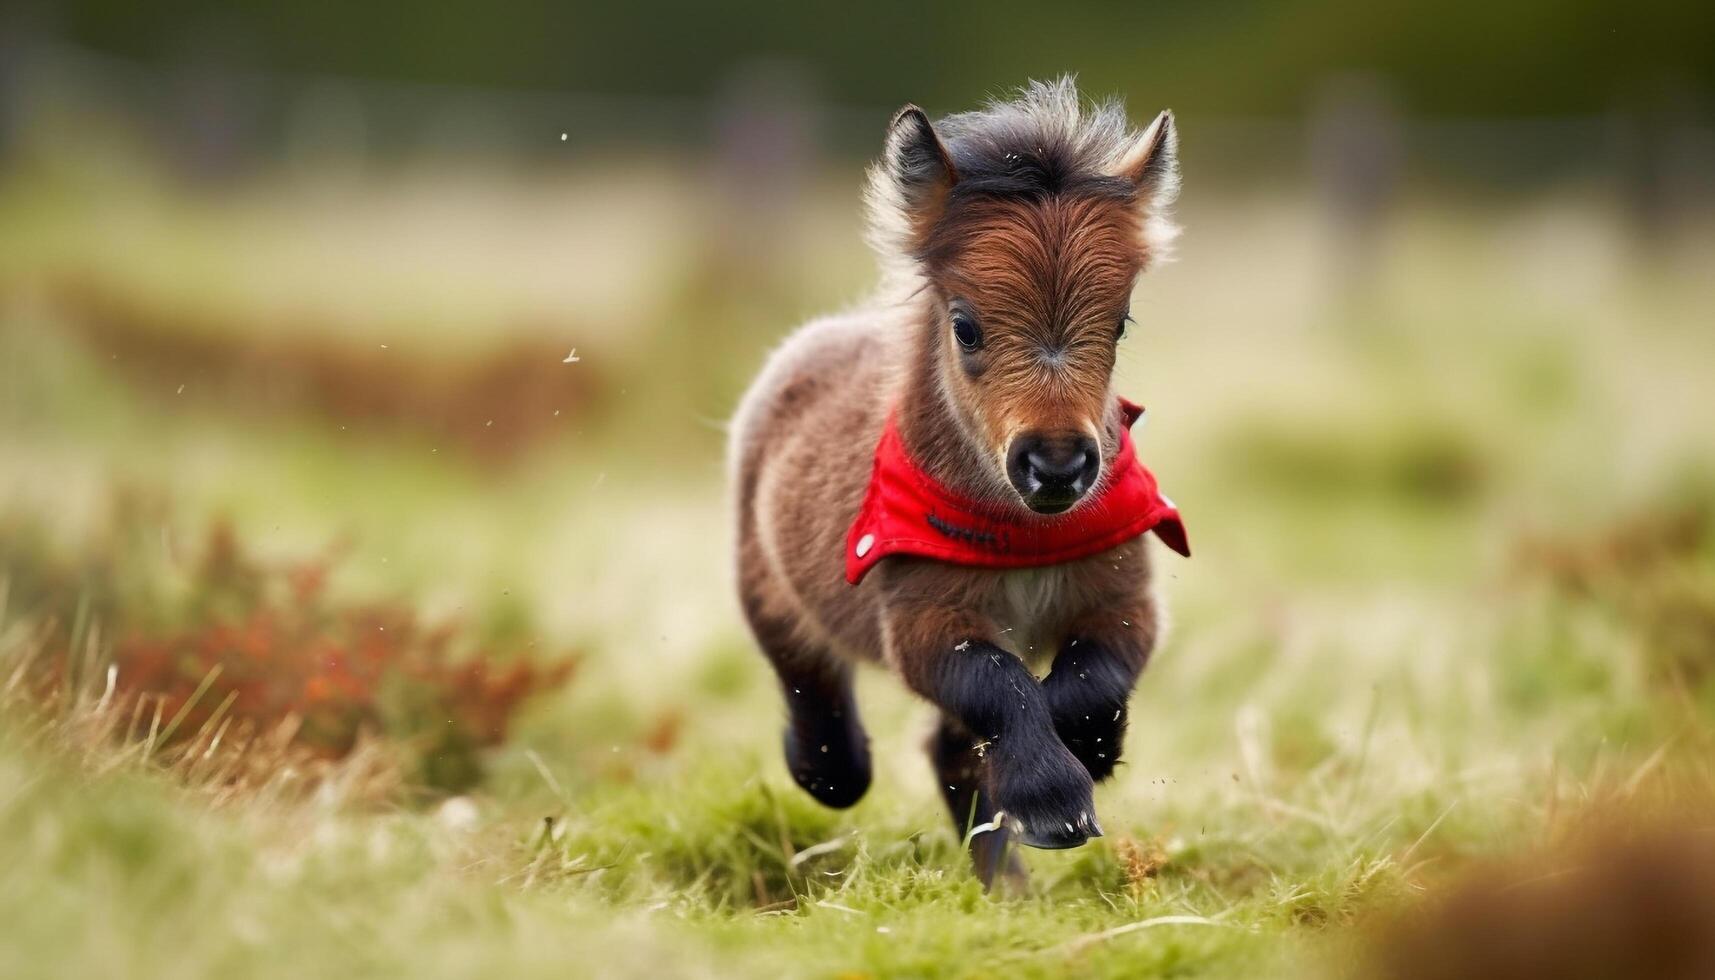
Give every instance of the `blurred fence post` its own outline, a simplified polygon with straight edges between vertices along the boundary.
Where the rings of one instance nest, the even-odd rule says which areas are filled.
[[[1373,285],[1379,271],[1385,227],[1397,189],[1401,164],[1401,126],[1396,109],[1380,80],[1366,76],[1344,76],[1325,83],[1312,110],[1308,131],[1308,152],[1314,185],[1332,240],[1334,290],[1346,303],[1362,298]]]
[[[17,65],[21,55],[21,45],[14,36],[8,25],[0,22],[0,172],[4,172],[10,163],[18,136],[21,97],[18,91],[20,84]]]
[[[1666,247],[1687,222],[1688,212],[1708,203],[1715,167],[1715,155],[1709,130],[1688,86],[1665,83],[1648,87],[1617,105],[1611,116],[1620,198],[1634,235],[1647,252],[1657,252]]]
[[[13,160],[23,136],[25,105],[25,69],[22,63],[31,49],[32,24],[26,14],[17,10],[0,11],[0,171],[4,171]]]
[[[252,155],[260,128],[261,101],[257,96],[255,78],[243,69],[245,44],[236,24],[217,19],[190,33],[182,67],[178,70],[173,91],[175,157],[184,175],[193,180],[220,181],[235,177]]]
[[[766,289],[790,245],[792,222],[801,212],[806,186],[815,163],[815,115],[810,81],[803,70],[792,64],[760,63],[746,66],[726,85],[714,108],[714,203],[718,226],[713,233],[709,261],[717,280],[743,290]]]

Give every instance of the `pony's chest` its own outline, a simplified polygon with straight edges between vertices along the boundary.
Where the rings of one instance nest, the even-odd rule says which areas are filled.
[[[999,643],[1024,661],[1035,673],[1042,674],[1050,666],[1069,619],[1078,611],[1099,600],[1095,584],[1077,563],[1026,569],[1009,570],[996,573],[988,591],[988,613],[999,629]]]

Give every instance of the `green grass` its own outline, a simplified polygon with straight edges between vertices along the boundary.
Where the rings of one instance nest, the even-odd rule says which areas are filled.
[[[1304,231],[1315,216],[1297,199],[1187,201],[1185,258],[1145,281],[1119,384],[1152,407],[1142,451],[1187,513],[1197,558],[1158,561],[1174,627],[1138,690],[1124,768],[1096,797],[1109,836],[1072,852],[1031,852],[1028,895],[986,897],[966,868],[920,750],[927,713],[880,672],[865,672],[859,693],[881,765],[871,795],[849,812],[823,811],[791,784],[778,757],[779,703],[730,597],[718,419],[772,338],[802,312],[838,305],[861,278],[833,197],[796,234],[811,243],[792,263],[834,269],[773,305],[720,289],[722,255],[637,246],[684,237],[671,209],[647,211],[625,241],[660,262],[665,295],[629,279],[599,327],[627,334],[599,429],[571,429],[501,469],[401,433],[349,430],[321,414],[226,412],[227,392],[143,391],[78,341],[35,287],[68,267],[198,310],[248,311],[279,298],[266,273],[323,229],[347,228],[346,202],[261,187],[222,205],[149,192],[131,206],[135,227],[178,238],[145,261],[100,240],[88,199],[9,192],[0,307],[0,574],[11,590],[0,621],[0,686],[39,646],[37,628],[76,609],[23,601],[44,562],[80,570],[88,597],[122,548],[144,555],[141,586],[101,603],[92,664],[116,635],[151,625],[138,596],[181,596],[202,528],[224,515],[263,557],[303,557],[344,541],[336,595],[408,597],[424,616],[587,656],[571,686],[531,704],[475,791],[449,802],[396,791],[387,745],[338,766],[233,792],[192,761],[105,736],[100,708],[6,694],[0,723],[0,976],[652,975],[1325,977],[1345,963],[1373,920],[1438,891],[1471,863],[1549,843],[1592,808],[1637,805],[1708,782],[1709,696],[1697,668],[1715,661],[1715,530],[1617,557],[1602,551],[1627,523],[1703,508],[1715,455],[1707,441],[1710,285],[1690,273],[1709,245],[1691,240],[1660,270],[1626,259],[1621,232],[1585,203],[1532,201],[1500,215],[1408,208],[1393,231],[1383,277],[1362,305],[1344,301]],[[445,300],[451,311],[410,341],[459,359],[482,345],[444,336],[463,310],[503,323],[534,303],[577,305],[578,273],[550,294],[446,282],[421,298],[397,287],[401,273],[457,267],[449,245],[376,287],[383,327]],[[647,200],[653,187],[601,175],[551,191],[414,185],[404,202],[465,194],[458,215],[499,214],[529,242],[560,212],[527,207],[541,193],[570,208],[614,185]],[[361,264],[343,270],[330,302],[342,316],[365,308]],[[268,245],[250,260],[214,247],[233,228]],[[1562,566],[1592,554],[1603,572],[1585,581]],[[321,267],[308,261],[275,272],[300,286]],[[115,492],[149,502],[113,524]],[[671,177],[653,175],[665,200],[687,194]],[[26,248],[32,225],[53,248]]]

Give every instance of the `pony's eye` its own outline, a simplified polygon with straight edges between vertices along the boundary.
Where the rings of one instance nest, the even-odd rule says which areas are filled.
[[[1134,322],[1129,312],[1120,317],[1116,327],[1115,334],[1116,340],[1122,339],[1126,336],[1129,324]]]
[[[982,334],[974,319],[964,312],[956,312],[952,314],[952,328],[955,338],[962,348],[968,351],[973,351],[981,345],[982,339]]]

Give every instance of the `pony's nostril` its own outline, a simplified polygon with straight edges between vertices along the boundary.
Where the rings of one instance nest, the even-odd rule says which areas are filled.
[[[1081,489],[1088,489],[1094,482],[1099,472],[1100,466],[1100,457],[1099,450],[1092,444],[1083,450],[1078,481]]]

